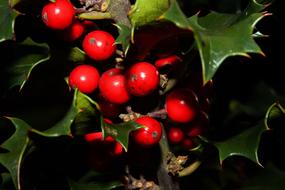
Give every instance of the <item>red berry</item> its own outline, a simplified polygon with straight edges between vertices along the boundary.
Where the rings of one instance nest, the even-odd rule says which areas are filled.
[[[188,130],[187,134],[189,137],[194,137],[198,136],[202,134],[203,130],[198,124],[197,126],[195,126],[189,129],[189,132]]]
[[[99,81],[99,74],[98,70],[94,67],[89,65],[80,65],[78,66],[72,70],[69,76],[69,83],[71,87],[76,88],[83,93],[90,93],[94,92],[97,88]]]
[[[84,136],[85,139],[88,143],[92,143],[96,141],[103,141],[103,139],[102,132],[96,132],[92,133],[89,133]]]
[[[118,75],[123,75],[123,70],[118,68],[112,68],[108,70],[103,73],[101,77],[102,80],[106,80],[110,78],[111,77]]]
[[[149,94],[155,90],[158,86],[160,81],[159,80],[159,73],[155,67],[151,64],[146,62],[140,62],[135,64],[129,69],[127,77],[127,84],[129,92],[133,95],[138,96],[144,96]]]
[[[182,61],[183,60],[179,57],[175,55],[171,55],[163,58],[161,58],[155,61],[155,65],[157,68],[161,68],[167,65],[174,65]]]
[[[94,30],[96,27],[96,25],[93,21],[89,20],[83,20],[82,23],[87,30]]]
[[[109,118],[113,118],[117,116],[121,113],[121,109],[120,105],[112,103],[111,103],[107,101],[102,97],[100,99],[99,97],[98,103],[100,107],[101,112],[103,116]]]
[[[87,142],[89,145],[89,149],[87,157],[87,160],[89,167],[98,171],[105,171],[111,168],[113,163],[117,161],[116,159],[120,157],[122,155],[123,151],[123,147],[111,137],[109,135],[107,138],[103,139],[103,137],[102,132],[93,132],[95,133],[90,133],[85,135],[84,137]]]
[[[162,135],[162,128],[160,123],[156,120],[148,116],[144,116],[134,120],[139,124],[145,126],[133,132],[133,137],[136,143],[142,146],[146,146],[145,147],[154,145],[158,143],[159,143],[160,140]]]
[[[180,128],[176,127],[171,127],[168,132],[168,138],[171,143],[176,144],[180,143],[183,139],[184,138],[184,134],[182,130]]]
[[[43,21],[49,28],[57,30],[61,30],[65,29],[69,26],[71,25],[73,19],[75,14],[75,10],[72,4],[69,0],[56,0],[56,2],[51,2],[47,4],[43,7],[42,14],[42,19]]]
[[[193,121],[196,115],[197,105],[197,98],[194,92],[188,89],[177,89],[169,93],[166,98],[166,102],[165,105],[167,114],[170,119],[175,122],[181,123],[185,123]]]
[[[110,102],[110,103],[119,104],[123,104],[129,101],[130,99],[130,95],[128,91],[127,90],[126,83],[126,79],[124,75],[122,74],[122,70],[114,68],[104,72],[101,77],[99,83],[99,89],[102,96],[106,100]]]
[[[123,152],[123,148],[121,144],[116,141],[113,137],[109,136],[104,139],[103,138],[102,132],[93,132],[95,133],[90,133],[85,135],[84,137],[87,142],[92,146],[95,147],[99,146],[101,148],[105,148],[102,150],[109,152],[107,153],[111,156],[117,156],[122,154]]]
[[[86,35],[83,41],[83,45],[82,45],[84,50],[89,57],[97,61],[102,61],[108,59],[114,54],[116,49],[115,40],[113,36],[107,32],[100,30],[96,30],[91,32]]]
[[[186,139],[183,139],[182,143],[183,147],[187,149],[191,149],[195,147],[195,143],[193,142],[194,141],[189,138],[184,138]]]
[[[85,31],[85,27],[83,23],[77,20],[76,20],[66,29],[58,32],[58,37],[63,40],[68,42],[72,42],[80,38]]]

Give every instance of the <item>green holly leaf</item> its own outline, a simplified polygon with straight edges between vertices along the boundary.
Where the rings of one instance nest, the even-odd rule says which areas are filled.
[[[97,189],[104,190],[110,190],[119,187],[123,186],[122,182],[118,181],[106,181],[108,182],[103,181],[99,181],[95,183],[95,182],[90,183],[86,183],[76,182],[72,180],[67,180],[69,181],[69,185],[71,189],[72,190],[93,190]]]
[[[159,16],[160,16],[169,8],[170,2],[169,0],[137,0],[131,10],[129,14],[129,17],[131,21],[132,25],[133,28],[137,28],[151,23],[157,20]]]
[[[43,63],[48,60],[50,56],[49,53],[49,48],[47,44],[40,44],[36,43],[29,38],[27,39],[21,43],[13,43],[7,48],[9,48],[9,52],[8,52],[11,59],[9,63],[9,65],[5,65],[4,71],[1,71],[7,76],[5,81],[8,88],[11,88],[19,85],[21,90],[24,85],[28,79],[33,69],[40,64]]]
[[[105,122],[103,118],[101,120],[101,124],[102,132],[105,139],[107,136],[111,136],[122,145],[126,152],[128,149],[128,145],[130,132],[131,132],[138,129],[144,127],[134,121],[130,121],[117,124],[113,124]]]
[[[9,0],[10,6],[13,7],[19,3],[20,2],[22,1],[20,0]]]
[[[124,55],[126,55],[130,47],[131,35],[131,30],[128,26],[121,24],[116,24],[114,25],[118,28],[119,34],[119,35],[116,40],[116,44],[121,44],[122,46],[122,50],[123,48]]]
[[[78,113],[75,118],[74,123],[74,129],[75,129],[74,133],[78,135],[87,133],[94,130],[96,128],[100,129],[100,122],[101,114],[99,110],[100,109],[98,104],[88,96],[82,93],[78,92],[76,105],[75,105],[78,110]]]
[[[75,90],[73,100],[71,105],[67,113],[57,124],[45,131],[44,132],[34,131],[35,132],[41,135],[48,137],[56,137],[60,136],[65,135],[71,136],[71,126],[79,114],[80,114],[87,111],[93,113],[94,109],[90,107],[90,103],[91,101],[93,102],[89,97],[82,93],[77,90]]]
[[[8,172],[6,173],[1,173],[0,176],[0,181],[1,187],[0,185],[0,190],[6,190],[13,189],[14,185],[10,174]]]
[[[162,20],[167,20],[174,23],[179,27],[193,31],[194,36],[200,55],[202,64],[203,78],[204,83],[205,83],[212,78],[224,60],[229,57],[238,55],[247,56],[249,55],[246,53],[258,53],[263,54],[260,48],[253,39],[253,31],[256,23],[266,15],[264,12],[261,12],[266,6],[259,4],[254,0],[252,0],[243,12],[235,14],[229,14],[212,12],[205,16],[201,17],[197,15],[187,18],[181,10],[179,6],[176,2],[172,4],[170,8],[159,18]]]
[[[126,27],[120,25],[118,26],[120,35],[118,39],[117,38],[117,42],[122,44],[124,50],[124,48],[128,51],[130,44],[131,40],[133,43],[134,39],[134,31],[140,27],[151,24],[157,21],[160,16],[169,8],[170,4],[170,0],[137,0],[135,3],[132,7],[128,15],[131,22],[131,29],[127,29]]]
[[[53,126],[45,131],[39,131],[34,129],[31,131],[39,135],[47,137],[54,137],[63,136],[65,135],[70,136],[72,135],[71,128],[72,125],[81,114],[87,111],[90,115],[90,111],[92,114],[94,110],[90,107],[90,103],[88,102],[92,101],[89,97],[82,93],[77,90],[75,90],[73,97],[73,99],[69,109],[64,117],[58,122]],[[82,119],[81,120],[81,121],[85,119],[86,118]]]
[[[210,13],[207,17],[199,19],[195,16],[190,18],[189,21],[193,27],[195,32],[194,33],[195,37],[199,50],[202,62],[203,70],[203,77],[204,83],[211,79],[224,60],[228,57],[238,55],[244,56],[248,56],[247,52],[248,53],[258,53],[263,54],[260,48],[253,39],[252,34],[255,24],[265,15],[261,13],[252,14],[248,17],[244,17],[237,15],[224,14],[216,13]],[[211,26],[214,20],[219,20],[219,23],[215,23],[216,25]],[[201,25],[200,26],[199,21],[201,21]]]
[[[254,126],[239,134],[229,139],[222,142],[218,142],[214,143],[217,148],[218,148],[219,152],[220,161],[222,162],[223,161],[227,158],[235,155],[242,156],[246,157],[260,165],[262,164],[259,161],[257,153],[262,133],[268,129],[264,123],[262,121],[255,126]]]
[[[71,62],[84,62],[86,59],[86,53],[84,51],[77,47],[72,47],[74,48],[71,48],[69,53],[68,56],[68,61]]]
[[[178,3],[177,2],[173,2],[175,3],[172,3],[168,10],[163,13],[159,18],[159,20],[167,20],[173,23],[180,28],[186,29],[193,30],[187,18],[184,14],[180,8]]]
[[[123,146],[126,151],[128,150],[129,135],[131,131],[137,130],[138,129],[142,127],[142,126],[138,124],[134,121],[125,122],[117,124],[112,124],[105,122],[104,118],[100,112],[100,108],[98,104],[89,97],[86,95],[79,92],[78,91],[79,98],[77,98],[77,104],[76,106],[79,112],[80,112],[77,116],[75,120],[76,128],[75,130],[80,130],[84,131],[84,128],[86,129],[85,134],[87,130],[88,131],[86,128],[90,127],[90,121],[94,121],[95,119],[95,122],[91,122],[92,124],[91,126],[93,130],[95,129],[96,125],[93,124],[95,123],[100,123],[101,128],[103,135],[104,138],[108,137],[106,136],[111,136]]]
[[[14,39],[14,26],[15,20],[18,14],[16,11],[11,8],[10,1],[8,0],[3,0],[1,1],[0,2],[0,38],[0,42],[7,40]]]
[[[20,190],[21,189],[20,182],[20,172],[22,160],[30,141],[28,137],[28,132],[31,128],[27,123],[20,119],[16,118],[9,118],[11,117],[7,118],[12,122],[16,129],[13,135],[0,146],[10,152],[4,153],[0,153],[0,163],[7,168],[12,178],[15,185],[16,189]]]
[[[257,154],[261,136],[265,131],[269,130],[268,123],[269,120],[281,115],[281,113],[283,117],[285,115],[285,111],[283,107],[279,104],[277,103],[273,103],[268,109],[265,115],[264,119],[259,122],[254,126],[235,136],[222,142],[215,142],[214,145],[218,148],[220,160],[221,162],[230,156],[237,155],[246,157],[260,165],[262,164],[259,161],[258,154]]]
[[[247,181],[245,184],[240,190],[281,190],[285,188],[285,172],[279,169],[275,166],[271,164],[270,164],[267,166],[255,176]]]
[[[267,112],[266,117],[266,125],[270,128],[269,124],[268,123],[269,120],[272,119],[283,117],[285,116],[285,111],[284,107],[279,103],[277,102],[273,104],[272,104]]]

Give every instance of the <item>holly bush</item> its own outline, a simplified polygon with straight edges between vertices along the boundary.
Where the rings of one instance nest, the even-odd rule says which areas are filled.
[[[246,190],[285,189],[284,157],[282,151],[284,147],[285,95],[282,65],[282,47],[284,36],[282,30],[280,1],[238,0],[227,1],[193,0],[104,0],[0,0],[0,7],[0,114],[0,190],[25,189],[70,189],[75,190],[108,189],[208,189],[239,189]]]

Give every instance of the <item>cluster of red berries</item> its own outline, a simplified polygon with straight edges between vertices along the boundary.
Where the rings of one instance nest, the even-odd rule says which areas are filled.
[[[76,88],[83,93],[90,94],[95,92],[99,87],[99,92],[101,99],[102,110],[108,112],[104,115],[112,116],[118,112],[107,113],[118,108],[118,105],[127,103],[131,98],[131,96],[144,96],[153,92],[159,85],[159,74],[155,66],[146,62],[140,62],[132,65],[127,71],[117,68],[111,68],[100,75],[100,71],[93,65],[82,64],[74,68],[69,75],[69,84],[72,88]],[[55,30],[59,33],[65,35],[65,39],[69,41],[73,41],[79,38],[84,32],[84,23],[75,19],[75,10],[71,2],[67,0],[56,0],[45,5],[42,11],[42,20],[48,27]],[[114,54],[116,50],[115,39],[110,33],[102,30],[94,30],[85,35],[82,43],[82,47],[84,51],[89,57],[95,61],[104,61],[110,59]],[[162,130],[159,122],[152,118],[148,117],[137,118],[136,122],[146,126],[146,127],[134,133],[134,136],[140,144],[145,145],[157,144],[161,137]]]
[[[195,76],[188,79],[186,87],[174,90],[167,95],[165,105],[168,117],[170,120],[165,123],[166,128],[169,142],[174,145],[178,145],[184,147],[182,148],[190,149],[194,148],[197,144],[194,139],[199,136],[204,134],[208,129],[209,125],[209,121],[208,114],[211,102],[213,86],[212,80],[207,83],[208,84],[203,85],[201,80],[199,81]],[[196,84],[192,84],[194,80]],[[191,80],[192,82],[188,81]],[[192,79],[195,78],[195,80]]]
[[[73,69],[69,75],[69,84],[72,88],[76,88],[83,93],[90,94],[97,94],[97,100],[100,106],[103,116],[110,118],[118,116],[120,112],[120,106],[125,105],[134,97],[142,97],[150,95],[160,87],[160,75],[159,70],[167,65],[174,66],[183,60],[175,55],[167,55],[156,60],[154,64],[144,61],[131,64],[124,69],[113,67],[103,71],[99,70],[96,66],[88,64],[81,64]],[[66,41],[74,41],[80,38],[86,31],[84,21],[80,21],[75,18],[75,8],[69,0],[56,0],[45,5],[42,11],[42,19],[46,26],[56,31],[63,36]],[[198,99],[195,93],[190,88],[176,88],[166,95],[164,108],[169,119],[173,123],[184,125],[191,124],[200,117],[198,113],[199,108]],[[86,34],[82,41],[82,48],[88,57],[96,62],[107,61],[113,57],[117,48],[115,44],[115,40],[111,33],[101,30],[94,30]],[[149,116],[143,116],[134,120],[145,127],[133,132],[132,136],[136,143],[143,146],[151,146],[156,144],[160,141],[162,134],[162,127],[159,121]],[[169,141],[175,144],[183,142],[189,148],[191,143],[185,136],[185,132],[179,127],[170,127],[167,129]],[[110,137],[102,141],[101,133],[93,133],[85,135],[87,142],[98,141],[114,145],[112,154],[121,154],[123,150],[121,146]],[[189,137],[197,136],[201,132],[200,128],[192,128],[187,133]]]

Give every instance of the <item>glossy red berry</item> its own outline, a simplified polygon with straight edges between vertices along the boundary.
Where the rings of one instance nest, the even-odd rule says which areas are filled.
[[[147,147],[150,146],[157,144],[160,140],[162,135],[162,128],[160,123],[156,120],[148,116],[144,116],[134,120],[139,124],[145,126],[133,132],[133,137],[136,143],[139,145]]]
[[[75,41],[80,38],[85,31],[85,27],[83,23],[77,20],[75,20],[67,29],[59,31],[58,34],[58,38],[59,38],[64,41],[68,42],[72,42]]]
[[[49,3],[44,6],[42,10],[42,14],[41,14],[43,22],[50,28],[56,30],[61,30],[65,29],[72,24],[73,19],[75,14],[75,10],[72,4],[69,0],[56,0],[54,3],[52,2]]]
[[[72,70],[69,76],[69,83],[71,87],[76,88],[83,93],[91,93],[95,91],[97,89],[99,81],[99,74],[98,70],[94,67],[89,65],[80,65],[78,66]]]
[[[126,79],[124,75],[123,76],[122,71],[121,69],[113,68],[103,73],[99,81],[99,89],[101,94],[104,99],[111,103],[116,104],[123,104],[129,101],[130,99],[130,95],[128,91],[127,90],[126,83]]]
[[[181,129],[177,127],[171,127],[168,132],[168,137],[169,141],[173,144],[177,144],[181,142],[182,142],[183,138],[184,138],[184,134],[182,130],[183,129]]]
[[[171,55],[163,58],[161,58],[155,61],[155,65],[157,68],[161,68],[167,65],[174,65],[180,62],[182,62],[182,59],[179,57],[175,55]]]
[[[160,80],[159,77],[159,73],[156,68],[152,64],[145,62],[138,62],[140,63],[136,63],[133,65],[131,67],[128,71],[127,78],[127,86],[129,91],[132,95],[139,96],[144,96],[149,94],[153,92],[159,85]]]
[[[123,70],[118,68],[112,68],[106,71],[101,75],[101,79],[104,80],[106,80],[114,76],[119,75],[123,75]]]
[[[188,89],[176,89],[168,94],[166,98],[166,102],[165,105],[167,114],[170,119],[175,122],[181,123],[185,123],[193,121],[196,115],[197,109],[197,97],[194,92]]]
[[[84,136],[84,138],[88,143],[92,143],[96,141],[103,141],[103,139],[102,132],[96,132],[92,133],[89,133]]]
[[[83,42],[82,47],[83,45],[83,49],[90,58],[95,60],[97,61],[101,61],[109,59],[115,52],[116,48],[115,41],[114,37],[109,33],[101,30],[96,30],[87,34],[84,39]]]

